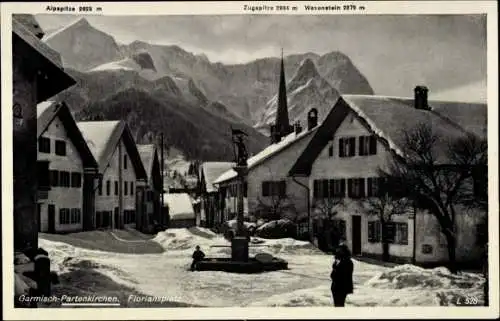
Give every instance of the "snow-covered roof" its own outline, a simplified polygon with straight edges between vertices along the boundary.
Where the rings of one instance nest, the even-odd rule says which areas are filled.
[[[164,205],[168,206],[168,212],[171,220],[191,219],[195,219],[195,214],[191,198],[187,193],[165,193],[163,198],[164,200]]]
[[[154,144],[138,144],[137,147],[140,156],[149,178],[151,176],[156,149]]]
[[[215,192],[217,189],[213,184],[216,179],[222,174],[232,168],[235,164],[232,162],[206,162],[201,165],[201,169],[204,179],[205,184],[205,188],[208,193]]]
[[[90,149],[97,160],[103,158],[105,150],[113,135],[118,129],[121,121],[94,121],[78,122],[77,124],[89,146]]]
[[[352,112],[376,135],[385,142],[392,151],[400,156],[405,157],[403,152],[405,131],[414,128],[420,124],[430,125],[437,139],[433,147],[433,152],[438,163],[447,163],[449,146],[450,142],[458,138],[464,137],[468,132],[486,139],[487,113],[486,104],[457,102],[428,101],[430,110],[414,108],[414,98],[409,98],[367,95],[342,95],[335,106],[330,112],[314,136],[310,141],[290,171],[289,175],[306,175],[310,174],[312,164],[345,117]]]
[[[364,95],[344,95],[343,98],[355,113],[366,121],[375,134],[387,141],[391,149],[401,156],[405,156],[401,150],[404,146],[404,131],[423,123],[430,125],[438,139],[435,145],[436,155],[444,162],[447,157],[448,144],[453,139],[464,136],[465,132],[471,133],[486,138],[486,119],[487,113],[486,104],[457,102],[429,101],[430,111],[414,108],[414,98],[402,98]]]
[[[68,137],[73,143],[79,153],[84,165],[89,167],[96,168],[98,167],[97,162],[76,123],[75,119],[74,119],[68,106],[63,102],[59,103],[54,101],[45,101],[37,105],[37,137],[40,137],[47,129],[56,117],[61,121],[68,136]]]
[[[46,44],[36,37],[31,31],[29,27],[24,24],[13,17],[12,22],[12,31],[20,37],[27,43],[31,46],[49,61],[57,67],[62,68],[62,62],[60,54],[56,51],[51,48]]]
[[[279,152],[305,137],[307,137],[317,130],[317,126],[311,130],[300,132],[298,135],[294,132],[290,134],[283,138],[280,142],[270,145],[266,148],[254,156],[248,159],[247,163],[248,169],[252,169],[271,157],[279,153]],[[230,169],[218,177],[214,182],[214,184],[218,184],[225,181],[235,178],[238,175],[234,169]]]

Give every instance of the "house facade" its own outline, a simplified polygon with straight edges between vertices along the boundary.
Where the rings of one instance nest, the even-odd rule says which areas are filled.
[[[370,256],[378,258],[382,256],[383,248],[381,241],[381,224],[379,216],[370,214],[370,201],[378,196],[380,170],[387,171],[391,160],[396,155],[401,155],[400,148],[404,131],[423,123],[430,124],[441,139],[437,144],[437,155],[445,154],[448,140],[463,136],[466,131],[485,138],[486,118],[486,106],[482,104],[472,104],[445,102],[424,102],[431,108],[420,108],[419,103],[427,97],[420,97],[417,91],[415,99],[388,97],[345,95],[340,98],[290,171],[291,176],[309,178],[310,200],[313,216],[320,218],[332,213],[337,233],[338,241],[345,241],[354,255]],[[420,264],[439,264],[445,262],[448,256],[446,239],[434,215],[409,203],[392,217],[391,221],[386,225],[389,244],[390,260]],[[481,259],[482,247],[478,243],[477,229],[487,214],[484,210],[477,208],[467,208],[458,206],[456,218],[457,238],[456,254],[458,262],[468,262]],[[342,204],[334,204],[333,199],[342,199]]]
[[[88,218],[94,214],[94,197],[92,188],[97,172],[97,163],[86,143],[74,120],[66,103],[44,102],[37,106],[38,162],[38,213],[39,231],[48,233],[81,231],[88,228]]]
[[[145,231],[150,230],[154,222],[154,221],[161,222],[166,222],[166,220],[159,216],[162,216],[161,207],[161,195],[163,187],[161,174],[160,163],[156,146],[153,144],[145,144],[141,145],[136,145],[145,169],[148,176],[148,178],[145,190],[145,207],[144,212],[145,214],[143,218],[138,224],[138,229]]]
[[[14,214],[14,250],[23,250],[30,247],[38,248],[38,234],[37,195],[38,188],[37,161],[37,104],[72,86],[76,83],[63,69],[60,55],[40,40],[45,35],[32,15],[12,15],[13,90],[13,171],[14,191],[13,196]]]
[[[200,206],[200,226],[211,228],[215,227],[216,223],[222,221],[217,218],[218,209],[224,207],[222,202],[221,193],[219,193],[218,189],[213,183],[223,173],[231,169],[236,164],[229,162],[204,162],[199,168],[199,176],[200,198],[201,203]]]
[[[124,121],[91,121],[89,122],[78,122],[78,126],[82,133],[99,166],[99,178],[94,186],[95,198],[95,213],[92,223],[93,228],[116,228],[121,229],[126,227],[137,228],[137,222],[142,222],[145,209],[145,192],[147,181],[147,174],[139,154],[137,147],[128,127]]]

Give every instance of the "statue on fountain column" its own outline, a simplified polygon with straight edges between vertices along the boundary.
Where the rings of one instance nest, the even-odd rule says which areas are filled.
[[[248,135],[242,131],[237,129],[233,129],[232,131],[233,141],[237,148],[236,159],[236,163],[238,167],[245,167],[247,166],[248,154],[246,147],[244,143],[243,138],[243,137]]]

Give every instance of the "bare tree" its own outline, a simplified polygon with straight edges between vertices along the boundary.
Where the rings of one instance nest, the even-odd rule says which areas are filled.
[[[457,272],[455,252],[456,254],[456,205],[465,203],[469,204],[473,203],[482,204],[487,203],[487,198],[477,197],[471,182],[477,181],[478,171],[482,176],[481,171],[487,169],[487,141],[470,134],[466,134],[462,137],[449,141],[448,150],[439,150],[437,144],[441,138],[436,135],[429,124],[421,124],[403,133],[403,142],[401,146],[404,157],[394,157],[389,167],[388,175],[400,182],[404,182],[405,192],[415,200],[416,206],[425,208],[435,216],[447,241],[450,271]]]
[[[390,180],[385,177],[384,172],[380,171],[380,179],[378,177],[377,190],[373,193],[374,195],[359,201],[360,205],[366,208],[368,214],[371,215],[377,216],[380,222],[381,231],[382,257],[383,261],[389,261],[389,242],[387,224],[391,222],[394,215],[405,214],[412,204],[411,200],[409,198],[400,196],[398,192],[394,193],[394,188],[398,188],[393,184],[389,184]]]
[[[289,219],[295,223],[298,217],[297,210],[293,201],[294,197],[286,192],[287,187],[285,182],[284,190],[280,191],[278,187],[276,190],[276,185],[272,185],[269,195],[260,197],[257,197],[256,216],[263,219],[270,220],[276,220],[284,218]],[[276,178],[271,168],[267,167],[269,173],[270,181],[276,183],[285,180]]]
[[[276,220],[284,218],[290,219],[291,221],[295,221],[297,216],[296,214],[297,212],[295,206],[291,201],[293,198],[286,194],[282,195],[277,194],[273,194],[264,198],[259,197],[257,198],[256,217],[267,220]]]
[[[327,197],[329,198],[324,198],[316,199],[314,202],[314,208],[318,210],[321,216],[325,217],[327,220],[332,221],[337,214],[338,214],[338,208],[343,205],[343,199],[338,197]]]

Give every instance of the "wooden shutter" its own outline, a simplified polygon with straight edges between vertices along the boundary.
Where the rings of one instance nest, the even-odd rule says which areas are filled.
[[[326,180],[322,180],[322,186],[321,191],[322,189],[321,197],[324,198],[328,198],[329,188],[328,184],[328,180],[324,179]]]
[[[369,144],[369,154],[371,155],[375,155],[377,152],[377,141],[375,136],[373,135],[368,139],[370,139]]]
[[[345,155],[344,147],[344,143],[345,139],[344,138],[340,138],[339,141],[339,157],[344,157]]]
[[[319,182],[318,180],[314,180],[313,183],[313,198],[318,198],[319,194]]]
[[[359,139],[359,154],[360,156],[364,156],[365,155],[364,150],[364,142],[365,138],[364,136],[360,136]]]
[[[350,139],[349,137],[349,156],[354,156],[355,154],[355,147],[356,143],[355,145],[356,140],[355,137],[351,137]]]
[[[353,179],[348,179],[347,183],[348,187],[348,195],[351,199],[353,196]]]

